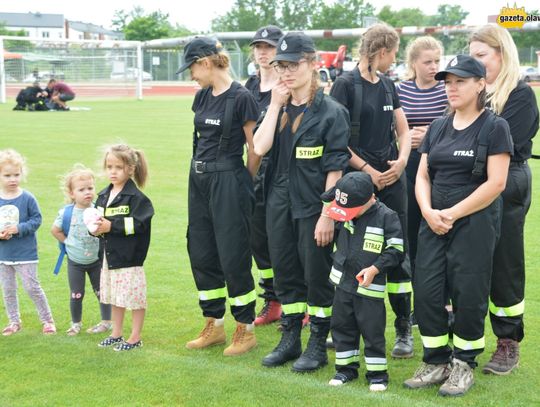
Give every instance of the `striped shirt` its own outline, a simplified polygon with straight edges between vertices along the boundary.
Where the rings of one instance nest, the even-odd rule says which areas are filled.
[[[448,104],[445,89],[444,82],[440,81],[436,86],[428,89],[419,89],[413,80],[401,82],[397,87],[397,91],[401,105],[408,121],[409,127],[429,125],[435,119],[443,116]]]

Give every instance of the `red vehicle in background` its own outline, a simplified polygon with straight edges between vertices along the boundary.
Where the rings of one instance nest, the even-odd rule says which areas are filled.
[[[334,81],[344,70],[351,70],[347,63],[344,68],[344,63],[346,63],[346,53],[347,49],[346,45],[340,45],[337,51],[317,51],[318,71],[319,69],[320,78],[322,82]]]

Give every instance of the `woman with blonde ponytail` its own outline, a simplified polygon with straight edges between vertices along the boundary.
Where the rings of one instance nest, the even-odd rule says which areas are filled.
[[[514,145],[514,149],[505,189],[502,193],[503,202],[501,232],[500,238],[495,249],[489,307],[491,323],[494,333],[497,337],[497,347],[490,360],[483,368],[483,372],[501,375],[509,374],[519,363],[519,344],[524,336],[524,326],[523,322],[525,283],[524,239],[523,233],[525,218],[531,203],[531,171],[526,161],[531,157],[532,141],[539,127],[539,114],[534,91],[520,79],[518,52],[512,38],[506,29],[491,23],[480,28],[471,35],[469,46],[471,55],[486,66],[487,100],[488,107],[508,122]]]
[[[269,152],[270,156],[266,177],[267,181],[267,227],[270,255],[274,273],[274,285],[277,296],[282,305],[282,337],[276,348],[262,360],[263,365],[269,367],[281,365],[298,358],[291,369],[297,372],[306,372],[318,369],[328,363],[325,343],[329,331],[334,289],[329,281],[334,225],[333,221],[324,213],[320,195],[325,191],[333,187],[347,165],[350,156],[347,149],[349,130],[349,121],[347,111],[319,88],[313,40],[304,34],[292,32],[282,37],[277,45],[277,52],[273,62],[275,69],[280,75],[280,83],[272,89],[271,102],[254,136],[255,153],[262,156]],[[311,334],[306,350],[302,353],[300,335],[305,311],[309,312]]]
[[[399,46],[399,37],[396,31],[388,25],[383,23],[371,26],[362,36],[359,49],[360,59],[357,68],[338,77],[329,93],[349,110],[351,121],[351,136],[349,147],[352,154],[348,171],[362,171],[370,175],[375,186],[375,194],[379,200],[399,215],[404,236],[407,237],[407,196],[405,171],[411,148],[411,141],[407,121],[399,100],[394,84],[384,74],[394,62]],[[396,340],[391,355],[395,358],[411,358],[413,354],[413,340],[410,321],[412,285],[408,249],[408,239],[405,239],[405,258],[402,263],[388,272],[388,283],[386,287],[390,303],[395,315]]]

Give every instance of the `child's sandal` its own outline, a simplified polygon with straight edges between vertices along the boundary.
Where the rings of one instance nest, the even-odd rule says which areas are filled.
[[[82,324],[83,323],[79,322],[77,323],[72,323],[71,327],[66,331],[66,332],[68,336],[75,336],[79,334],[81,330]]]
[[[43,324],[42,334],[49,335],[56,334],[57,331],[55,326],[54,322],[47,322]]]
[[[21,323],[14,322],[10,322],[8,326],[5,327],[2,331],[2,335],[5,336],[10,336],[20,331],[21,329]]]
[[[112,326],[112,322],[107,322],[101,321],[101,322],[94,326],[86,330],[87,333],[92,334],[104,333],[111,330]]]

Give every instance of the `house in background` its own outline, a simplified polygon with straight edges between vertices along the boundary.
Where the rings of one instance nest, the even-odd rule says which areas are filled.
[[[0,12],[0,23],[4,24],[4,25],[7,30],[14,31],[24,30],[29,37],[49,39],[60,39],[65,38],[65,23],[63,14],[53,14],[31,13],[6,13]]]
[[[7,30],[17,31],[24,30],[29,37],[49,39],[75,39],[112,40],[121,40],[124,38],[123,33],[109,30],[95,24],[72,21],[65,19],[63,14],[25,13],[6,13],[0,12],[0,24],[3,24]]]

